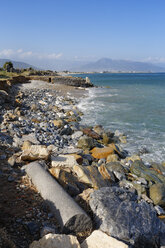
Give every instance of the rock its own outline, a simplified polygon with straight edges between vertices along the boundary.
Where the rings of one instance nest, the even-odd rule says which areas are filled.
[[[137,160],[141,161],[142,160],[139,155],[132,155],[131,157],[127,157],[126,159],[127,163],[129,161],[135,162]]]
[[[108,147],[114,147],[115,153],[119,154],[118,155],[121,159],[125,159],[127,156],[128,155],[127,151],[123,150],[122,151],[120,147],[119,149],[119,146],[113,144],[109,144]]]
[[[159,184],[155,184],[151,186],[150,187],[149,191],[150,197],[153,201],[155,205],[159,205],[163,207],[165,207],[165,185],[162,183],[157,183]]]
[[[41,159],[46,160],[49,158],[50,153],[46,147],[47,146],[41,145],[31,145],[30,148],[23,150],[23,152],[21,156],[21,160],[26,161],[24,160],[32,161]]]
[[[78,164],[74,155],[69,155],[71,154],[67,155],[61,154],[59,156],[55,157],[56,156],[51,156],[51,161],[52,161],[51,163],[52,167],[61,167],[68,168],[72,168],[73,166]]]
[[[91,193],[95,191],[93,190],[95,189],[89,188],[87,189],[86,189],[80,194],[76,197],[76,201],[78,202],[82,200],[85,201],[86,204],[89,204],[90,196]]]
[[[123,166],[118,162],[110,162],[112,163],[108,163],[104,166],[108,169],[106,170],[113,172],[115,174],[116,178],[120,180],[125,179],[125,172],[126,172]]]
[[[61,130],[60,135],[70,135],[74,132],[73,131],[70,127],[71,126],[65,125],[67,126],[63,126],[65,127]]]
[[[103,177],[101,176],[96,167],[91,166],[87,166],[75,165],[73,168],[74,174],[75,172],[81,182],[86,184],[95,189],[97,189],[103,187],[108,186],[108,182],[104,181]]]
[[[150,169],[147,168],[142,161],[137,160],[134,162],[133,163],[130,168],[131,173],[139,177],[141,177],[145,179],[149,182],[151,181],[155,183],[161,183],[163,182],[159,179],[158,174],[157,176],[155,172]]]
[[[29,133],[31,134],[24,135],[23,134],[22,139],[23,143],[25,141],[29,141],[33,144],[38,145],[41,143],[37,140],[35,133]]]
[[[119,136],[119,141],[124,144],[128,143],[127,142],[127,137],[125,136]]]
[[[144,201],[137,203],[137,196],[133,193],[127,190],[116,187],[111,187],[107,188],[102,188],[99,190],[95,191],[91,194],[89,203],[92,210],[95,216],[95,220],[97,227],[104,232],[118,239],[129,242],[136,247],[142,247],[146,248],[151,247],[156,247],[155,244],[159,246],[160,242],[165,234],[165,224],[158,219],[155,211],[153,207]]]
[[[49,226],[45,226],[41,229],[40,234],[41,238],[47,234],[51,233],[54,234],[55,234],[56,231],[55,228]]]
[[[147,195],[146,187],[136,182],[132,182],[132,185],[135,190],[136,188],[136,190],[138,194],[138,196],[142,197],[140,196],[145,195]]]
[[[83,163],[83,159],[81,155],[75,154],[71,154],[71,156],[74,156],[75,160],[76,158],[77,163],[81,165]]]
[[[15,154],[8,159],[8,163],[10,166],[14,166],[15,162],[16,162],[17,156]]]
[[[141,147],[138,152],[139,155],[148,154],[149,152],[149,150],[145,147]]]
[[[84,154],[83,157],[83,159],[89,160],[87,161],[91,164],[93,161],[93,157],[89,154]]]
[[[108,162],[106,163],[112,162],[116,162],[120,159],[119,158],[117,154],[112,154],[108,155],[106,161]]]
[[[109,156],[107,155],[114,154],[114,148],[112,147],[108,147],[100,148],[96,147],[92,149],[91,152],[93,157],[99,159],[103,158],[107,158]]]
[[[103,142],[104,145],[108,145],[110,143],[110,139],[108,135],[106,134],[108,133],[104,133],[102,134]]]
[[[27,140],[28,141],[24,141],[22,147],[23,152],[25,150],[30,149],[30,148],[33,144],[31,141]]]
[[[99,133],[98,135],[95,131],[93,131],[89,128],[85,128],[82,130],[84,134],[88,136],[93,138],[94,139],[99,139],[100,137]]]
[[[165,173],[165,166],[164,166],[161,164],[155,163],[151,163],[152,169],[153,167],[156,171],[157,170],[158,173]]]
[[[37,111],[38,110],[38,106],[36,104],[32,104],[30,108],[31,108],[31,111]]]
[[[92,138],[87,136],[81,136],[83,137],[79,137],[81,138],[79,139],[77,147],[82,149],[86,149],[86,148],[90,149],[94,147],[94,143]]]
[[[71,235],[59,234],[48,234],[46,235],[38,241],[34,241],[29,247],[30,248],[63,248],[80,248],[80,245],[76,237]]]
[[[83,132],[81,131],[77,131],[72,134],[72,139],[79,139],[83,134]]]
[[[79,188],[78,187],[79,183],[78,185],[78,178],[71,174],[70,171],[67,171],[60,168],[55,168],[57,167],[49,169],[50,173],[56,178],[63,187],[72,197],[77,196],[80,192]]]
[[[110,183],[115,182],[115,178],[112,172],[107,169],[105,164],[101,164],[98,168],[99,171],[103,178],[107,181],[107,179]]]
[[[67,147],[62,149],[61,153],[66,154],[72,154],[77,153],[75,154],[80,154],[84,151],[81,149],[80,149],[72,147],[67,146]]]
[[[109,236],[105,233],[99,230],[96,230],[81,244],[81,248],[126,248],[130,247],[126,244],[114,238]]]
[[[100,125],[98,125],[93,128],[93,129],[97,134],[101,135],[104,131],[103,127]]]
[[[120,136],[124,136],[124,133],[120,132],[122,131],[116,130],[114,134],[115,136],[119,137]]]
[[[64,124],[64,123],[62,119],[58,119],[60,120],[53,120],[52,123],[53,123],[55,127],[59,128],[65,125]]]

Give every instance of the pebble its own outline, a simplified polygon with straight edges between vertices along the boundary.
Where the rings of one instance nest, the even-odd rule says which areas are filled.
[[[12,182],[16,180],[15,179],[11,174],[8,178],[8,182]]]
[[[30,222],[25,223],[25,224],[28,229],[30,234],[32,235],[37,234],[35,233],[39,231],[39,225],[34,221],[32,221]]]

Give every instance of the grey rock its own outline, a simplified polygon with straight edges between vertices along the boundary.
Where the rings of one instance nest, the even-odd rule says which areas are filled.
[[[165,224],[158,219],[156,215],[156,212],[153,207],[144,201],[137,203],[137,196],[133,193],[127,190],[118,187],[114,187],[108,188],[106,187],[94,192],[91,194],[89,203],[92,210],[95,216],[95,221],[98,228],[110,235],[114,237],[128,242],[136,247],[146,248],[150,247],[154,248],[159,247],[160,243],[164,242],[163,238],[165,234]]]
[[[78,131],[72,134],[72,139],[79,139],[83,134],[83,132],[82,131]]]
[[[54,228],[50,226],[45,226],[41,229],[40,234],[41,238],[46,235],[46,234],[51,233],[55,234],[56,232],[55,228]]]

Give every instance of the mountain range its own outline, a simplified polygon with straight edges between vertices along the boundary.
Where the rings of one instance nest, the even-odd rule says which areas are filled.
[[[115,60],[107,58],[103,58],[95,62],[92,62],[76,68],[76,67],[71,69],[71,71],[82,72],[101,72],[105,71],[114,72],[165,72],[165,68],[149,63],[132,61],[126,60]]]
[[[62,60],[58,60],[52,61],[53,62],[46,65],[47,64],[41,66],[40,63],[37,67],[30,64],[24,62],[20,62],[12,60],[6,59],[0,59],[0,67],[3,67],[4,63],[8,61],[12,62],[14,66],[14,68],[20,68],[18,69],[26,68],[24,69],[31,67],[35,69],[41,68],[46,69],[56,70],[59,71],[68,70],[72,72],[101,72],[105,71],[110,72],[165,72],[165,67],[163,67],[150,63],[140,62],[125,60],[115,60],[108,58],[102,58],[95,62],[75,61]]]
[[[3,66],[6,62],[11,61],[13,64],[14,68],[20,69],[24,69],[32,67],[32,68],[36,69],[36,67],[31,65],[27,63],[15,61],[8,59],[0,59],[0,67],[4,67]]]

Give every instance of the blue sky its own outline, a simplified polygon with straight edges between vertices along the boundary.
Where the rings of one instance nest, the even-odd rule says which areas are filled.
[[[6,0],[1,2],[0,9],[1,36],[0,34],[0,58],[7,58],[25,61],[34,64],[42,65],[43,61],[47,64],[55,64],[59,61],[69,60],[82,61],[87,61],[96,60],[103,57],[107,57],[115,59],[126,59],[159,63],[165,63],[165,34],[164,30],[165,24],[165,0],[68,0],[31,0],[27,1],[23,0]]]

